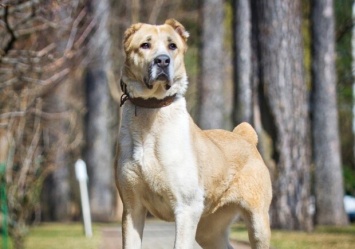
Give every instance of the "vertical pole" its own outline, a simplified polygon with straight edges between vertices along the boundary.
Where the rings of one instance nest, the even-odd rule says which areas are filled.
[[[91,237],[92,235],[91,216],[90,211],[90,207],[88,194],[87,183],[88,177],[85,162],[80,159],[75,163],[75,167],[76,177],[79,182],[80,193],[81,197],[81,201],[83,217],[84,227],[86,237]]]
[[[86,237],[91,237],[92,235],[91,219],[89,202],[87,185],[87,181],[80,180],[79,182],[81,195],[81,199],[83,216],[84,225],[85,233]]]
[[[5,163],[0,163],[0,202],[1,204],[0,209],[2,210],[3,216],[3,222],[2,226],[3,230],[3,247],[1,248],[7,249],[8,247],[8,212],[7,203],[6,188],[6,184],[5,177],[6,167]]]

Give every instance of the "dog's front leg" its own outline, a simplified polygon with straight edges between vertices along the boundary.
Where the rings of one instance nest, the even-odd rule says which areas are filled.
[[[195,236],[198,223],[202,213],[203,208],[203,204],[199,202],[195,202],[195,203],[187,205],[188,204],[183,204],[179,205],[175,212],[175,223],[176,227],[175,240],[174,249],[193,249],[193,244],[195,240]]]
[[[147,210],[139,203],[135,203],[135,206],[128,206],[124,207],[122,223],[123,246],[123,249],[140,249],[142,244],[142,240],[144,224]]]

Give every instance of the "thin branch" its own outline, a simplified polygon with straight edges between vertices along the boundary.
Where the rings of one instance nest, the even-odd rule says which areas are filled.
[[[4,88],[8,87],[12,85],[19,80],[15,77],[13,78],[12,78],[4,82],[0,85],[0,90]]]
[[[39,81],[43,86],[52,84],[53,83],[57,81],[70,73],[70,69],[69,68],[65,68],[65,69],[55,74],[49,78],[45,80]]]
[[[86,9],[84,8],[79,14],[75,20],[74,20],[71,31],[67,44],[65,51],[67,51],[71,50],[74,43],[75,37],[77,33],[79,23],[81,22],[87,13]]]
[[[41,50],[37,52],[37,56],[39,57],[43,57],[43,56],[48,54],[51,51],[56,48],[56,44],[54,43],[52,43],[50,44]]]
[[[92,21],[91,19],[91,21],[77,41],[74,44],[74,48],[78,48],[81,47],[83,43],[89,35],[95,26],[97,22],[96,21],[94,18]]]
[[[51,21],[47,19],[42,16],[36,16],[34,20],[36,20],[42,22],[44,24],[45,24],[54,29],[57,29],[63,26],[61,26],[65,21],[65,19],[61,21],[61,23],[59,24],[55,22]]]
[[[45,30],[49,28],[50,26],[46,23],[39,25],[30,28],[24,29],[22,29],[15,31],[15,33],[18,37],[21,36],[22,36],[35,33],[36,32]]]
[[[350,33],[355,23],[354,20],[350,19],[347,21],[346,21],[344,25],[343,25],[337,30],[336,35],[336,41],[339,42],[348,32]]]
[[[32,114],[41,118],[48,120],[65,119],[70,118],[70,113],[69,111],[61,112],[50,113],[48,112],[44,112],[40,110],[33,108],[30,109],[25,111],[17,111],[0,114],[0,119],[6,119],[22,117],[29,114]]]
[[[10,35],[10,39],[4,49],[4,53],[7,54],[13,47],[14,43],[16,40],[16,36],[13,29],[11,27],[9,21],[9,5],[6,5],[4,9],[4,18],[6,30],[8,31]],[[0,58],[1,60],[1,56]]]
[[[66,60],[67,59],[64,56],[57,59],[53,62],[43,67],[43,71],[46,72],[50,71],[54,71],[63,65],[64,65],[64,64]]]
[[[0,114],[0,119],[5,119],[17,117],[21,117],[25,115],[26,115],[26,111],[13,111],[15,112],[11,112]]]
[[[40,0],[31,0],[20,4],[12,5],[5,3],[7,4],[2,4],[2,7],[6,8],[7,7],[9,8],[8,13],[9,14],[11,14],[15,12],[20,12],[26,9],[35,7],[37,5],[40,3]],[[2,17],[5,15],[5,11],[4,10],[0,8],[0,17]]]
[[[47,120],[51,120],[68,119],[70,116],[70,111],[55,113],[51,113],[40,111],[39,112],[38,110],[34,112],[35,115]]]
[[[6,56],[8,57],[4,57],[2,61],[4,63],[17,63],[18,59],[18,55],[25,56],[40,57],[44,57],[42,56],[46,55],[54,49],[56,48],[56,44],[55,43],[51,43],[39,51],[31,50],[17,50],[13,49],[10,54]]]
[[[35,150],[37,148],[40,137],[41,126],[42,125],[38,124],[30,146],[27,151],[26,157],[25,158],[23,162],[23,166],[22,166],[18,182],[19,187],[22,188],[25,184],[26,177],[30,167],[33,156],[34,156]]]
[[[15,141],[17,145],[22,144],[24,132],[25,132],[26,116],[21,116],[19,121],[18,124],[17,128]],[[27,109],[28,98],[27,89],[24,89],[21,93],[20,101],[19,106],[19,110],[20,108],[23,112],[24,111]]]
[[[151,13],[149,17],[149,23],[154,24],[156,24],[157,20],[157,18],[159,14],[160,13],[162,8],[165,1],[166,0],[156,0],[152,9]]]
[[[31,8],[31,12],[29,13],[24,13],[24,15],[27,14],[27,16],[21,16],[22,19],[18,21],[18,22],[13,25],[13,29],[15,30],[16,29],[21,25],[25,25],[28,22],[32,22],[36,19],[35,16],[35,15],[38,10],[38,8]]]
[[[9,138],[8,138],[10,142],[9,144],[9,148],[8,157],[6,163],[7,168],[6,169],[7,173],[6,174],[6,182],[12,182],[11,176],[11,172],[14,164],[14,160],[16,148],[16,144],[14,138],[10,136]],[[9,126],[9,127],[13,127],[12,126],[14,120],[11,120]]]

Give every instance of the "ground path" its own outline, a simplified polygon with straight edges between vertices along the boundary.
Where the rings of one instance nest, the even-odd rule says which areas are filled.
[[[147,220],[144,231],[143,245],[143,249],[172,249],[174,241],[174,232],[175,230],[174,223],[168,223],[156,220]],[[115,228],[104,228],[102,231],[102,241],[99,249],[121,249],[121,227]],[[244,243],[233,242],[234,249],[250,249],[250,246]],[[202,249],[196,243],[194,249]]]

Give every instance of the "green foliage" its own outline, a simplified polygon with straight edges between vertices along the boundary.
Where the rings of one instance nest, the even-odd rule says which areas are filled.
[[[336,22],[336,34],[337,64],[338,81],[339,97],[340,100],[344,100],[348,103],[351,102],[351,94],[346,94],[351,92],[352,79],[351,64],[352,60],[351,53],[351,48],[352,14],[352,0],[342,0],[340,1],[334,1],[335,14]]]
[[[350,166],[344,166],[343,168],[344,182],[345,188],[345,192],[346,194],[355,195],[355,174],[354,170],[349,167]]]
[[[228,51],[232,50],[233,36],[233,13],[234,15],[233,10],[232,3],[229,1],[227,1],[224,6],[225,15],[224,22],[225,33],[224,38],[224,45],[227,51]]]
[[[349,136],[352,132],[352,103],[353,99],[352,92],[352,81],[353,83],[352,70],[351,39],[352,33],[352,8],[353,0],[343,0],[339,1],[334,1],[334,7],[336,22],[336,50],[337,54],[336,65],[337,75],[338,79],[337,84],[338,99],[339,121],[339,126],[341,143],[341,147],[343,164],[347,166],[344,167],[344,174],[345,192],[355,194],[355,179],[354,177],[355,173],[353,148],[354,144],[354,136]]]

